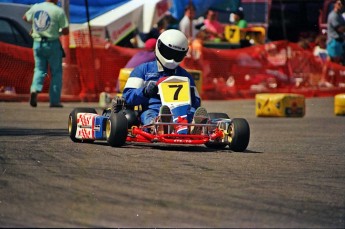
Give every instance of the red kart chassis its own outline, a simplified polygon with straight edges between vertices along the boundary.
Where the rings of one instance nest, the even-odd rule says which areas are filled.
[[[209,113],[209,119],[206,124],[161,122],[159,116],[156,122],[148,125],[139,125],[137,113],[132,110],[122,110],[118,112],[114,112],[110,110],[104,110],[102,115],[98,115],[95,109],[91,108],[76,108],[69,114],[68,129],[71,140],[75,142],[92,142],[96,140],[106,140],[110,146],[117,147],[121,147],[127,142],[178,144],[205,145],[210,148],[220,149],[229,146],[230,150],[241,152],[247,149],[249,141],[250,131],[248,122],[242,118],[238,118],[230,119],[228,115],[224,113]],[[176,126],[182,126],[188,129],[188,134],[179,134],[175,132]],[[199,128],[198,134],[193,133],[192,128]]]
[[[178,134],[174,133],[168,134],[152,134],[145,131],[142,129],[147,127],[151,129],[158,129],[162,126],[168,126],[168,133],[170,132],[170,128],[174,126],[180,125],[182,124],[176,123],[162,123],[158,122],[147,126],[144,126],[141,128],[134,126],[131,130],[132,135],[127,137],[126,141],[131,142],[159,142],[171,144],[205,144],[211,141],[213,142],[221,139],[224,137],[224,132],[218,129],[215,124],[183,124],[181,125],[192,127],[199,126],[203,127],[202,133],[197,135],[195,134]],[[210,135],[204,134],[206,128],[213,128],[214,130]]]

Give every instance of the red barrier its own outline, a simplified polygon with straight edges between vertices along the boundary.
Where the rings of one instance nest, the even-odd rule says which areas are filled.
[[[295,43],[284,41],[279,41],[262,45],[258,45],[240,49],[226,49],[202,48],[200,57],[197,60],[190,56],[185,59],[183,66],[187,68],[195,68],[203,71],[203,99],[224,99],[253,97],[256,93],[263,92],[287,92],[291,91],[298,92],[308,95],[326,95],[330,96],[339,92],[345,91],[345,67],[334,63],[322,63],[308,50],[304,50]]]
[[[9,44],[0,42],[0,87],[6,88],[7,87],[14,87],[17,93],[21,94],[25,94],[30,93],[30,87],[33,75],[34,61],[32,49],[28,48],[24,48]],[[46,83],[43,89],[46,93],[47,90]]]
[[[98,100],[98,94],[103,91],[111,93],[116,92],[116,86],[118,75],[121,69],[127,62],[138,50],[136,49],[125,48],[116,46],[108,46],[108,48],[97,47],[93,49],[93,52],[90,48],[76,47],[77,62],[81,79],[81,90],[80,97],[85,100],[92,100],[95,95]]]
[[[186,68],[199,70],[203,71],[203,89],[201,94],[203,99],[219,99],[254,98],[255,94],[260,92],[287,92],[302,93],[308,96],[329,96],[345,91],[345,67],[334,63],[322,64],[309,51],[301,49],[297,44],[284,41],[276,42],[239,49],[230,49],[202,48],[200,56],[187,56],[181,65]],[[77,101],[98,101],[99,94],[104,91],[111,93],[116,92],[116,84],[120,69],[124,67],[128,60],[136,53],[138,49],[120,47],[97,41],[92,50],[89,43],[83,45],[77,44],[76,48],[70,48],[71,62],[64,65],[64,78],[62,94],[63,99],[70,101],[72,96]],[[17,94],[29,94],[34,65],[32,49],[15,46],[0,42],[0,87],[14,87]],[[48,76],[42,92],[47,93],[49,82]]]

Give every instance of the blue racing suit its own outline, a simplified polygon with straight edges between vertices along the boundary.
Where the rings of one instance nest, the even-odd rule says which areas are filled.
[[[162,104],[160,98],[158,94],[154,96],[149,98],[144,95],[144,90],[150,81],[157,82],[160,78],[174,75],[177,76],[183,76],[188,77],[190,81],[191,91],[191,96],[192,106],[190,111],[193,115],[195,111],[200,105],[201,100],[195,84],[194,80],[190,74],[186,70],[179,66],[175,70],[164,69],[156,60],[150,62],[144,63],[134,68],[129,77],[127,81],[123,92],[123,96],[127,104],[133,106],[141,105],[143,111],[140,115],[141,123],[145,125],[149,124],[158,116],[160,108]]]

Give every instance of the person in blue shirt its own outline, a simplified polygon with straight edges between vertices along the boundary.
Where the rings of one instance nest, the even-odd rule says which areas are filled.
[[[200,107],[201,100],[193,78],[185,69],[179,66],[186,55],[188,51],[188,41],[185,35],[181,31],[174,29],[170,29],[165,31],[158,37],[155,50],[156,60],[142,64],[133,69],[127,81],[123,92],[123,96],[127,104],[133,106],[141,105],[142,111],[140,118],[143,125],[149,124],[153,122],[160,112],[165,112],[170,108],[164,107],[162,110],[162,104],[158,92],[157,82],[164,77],[174,76],[181,76],[189,78],[191,89],[191,101],[190,114],[187,118],[192,117],[197,114],[201,117],[207,117],[207,112],[204,108]],[[197,123],[205,122],[206,118],[202,118],[194,121]],[[188,120],[190,123],[192,120]]]
[[[337,63],[345,65],[344,64],[344,55],[345,43],[344,39],[345,29],[345,20],[342,15],[343,10],[344,6],[343,4],[343,0],[336,0],[334,4],[334,6],[333,10],[329,13],[327,21],[327,51],[331,61]]]

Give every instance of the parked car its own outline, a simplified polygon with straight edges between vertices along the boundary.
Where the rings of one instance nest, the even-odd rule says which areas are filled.
[[[0,3],[0,42],[10,43],[11,44],[26,47],[32,47],[33,41],[32,37],[30,35],[31,25],[23,21],[22,17],[27,10],[28,10],[30,6],[21,4],[5,3]]]

